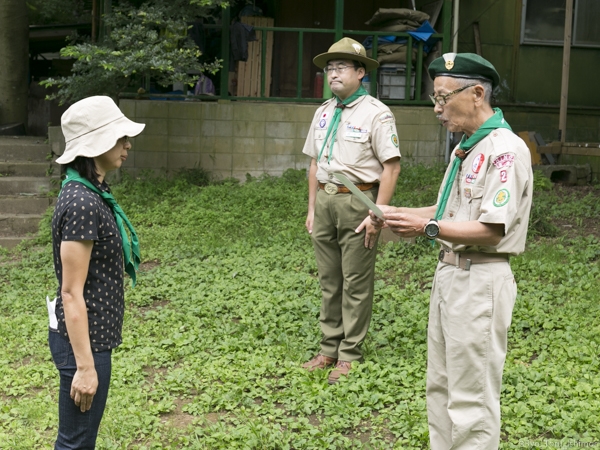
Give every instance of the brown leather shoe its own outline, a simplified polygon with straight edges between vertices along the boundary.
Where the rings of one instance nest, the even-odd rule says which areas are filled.
[[[351,368],[351,362],[346,361],[338,360],[334,368],[329,375],[328,380],[329,384],[334,384],[338,382],[341,376],[347,376]]]
[[[332,366],[336,363],[336,359],[321,354],[317,354],[316,356],[301,366],[309,371],[313,371],[317,369],[324,369],[328,367]]]

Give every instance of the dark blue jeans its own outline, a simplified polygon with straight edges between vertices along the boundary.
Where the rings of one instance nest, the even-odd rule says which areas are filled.
[[[87,449],[94,450],[99,427],[104,411],[107,399],[111,374],[111,350],[95,353],[94,351],[93,356],[99,384],[90,409],[83,413],[70,396],[71,384],[77,369],[72,346],[68,341],[60,336],[57,330],[49,329],[49,345],[53,360],[60,374],[59,411],[59,422],[58,435],[55,445],[55,450]]]

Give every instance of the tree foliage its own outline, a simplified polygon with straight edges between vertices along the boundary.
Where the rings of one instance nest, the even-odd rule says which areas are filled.
[[[221,67],[219,59],[209,63],[199,61],[201,53],[196,44],[186,36],[191,22],[201,17],[220,16],[220,8],[229,6],[227,2],[220,0],[153,0],[134,5],[127,3],[114,8],[104,19],[108,32],[101,42],[93,43],[88,40],[73,41],[61,50],[61,56],[75,60],[70,76],[47,79],[41,83],[47,87],[56,86],[59,90],[48,99],[58,98],[60,102],[73,101],[92,95],[109,95],[117,100],[119,94],[129,87],[140,87],[143,77],[150,77],[162,87],[178,81],[192,85],[197,75],[190,74],[208,71],[213,74]]]
[[[90,12],[85,0],[27,0],[27,5],[29,13],[29,21],[31,25],[39,25],[62,24],[76,23],[85,22],[90,20]]]

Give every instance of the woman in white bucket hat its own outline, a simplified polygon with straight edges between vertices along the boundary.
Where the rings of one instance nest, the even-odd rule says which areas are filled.
[[[60,375],[59,412],[59,426],[55,449],[93,449],[106,403],[110,381],[112,349],[120,345],[124,310],[123,271],[128,272],[135,286],[135,272],[140,261],[138,239],[133,227],[113,197],[105,180],[106,173],[121,167],[131,146],[128,139],[141,133],[145,126],[127,119],[110,97],[96,96],[78,101],[62,115],[61,124],[66,143],[65,153],[55,161],[66,166],[66,173],[52,219],[52,231],[54,263],[58,286],[56,299],[49,303],[50,324],[49,331],[49,344],[53,359]]]

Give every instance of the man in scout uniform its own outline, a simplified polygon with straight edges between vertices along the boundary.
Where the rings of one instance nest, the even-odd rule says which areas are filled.
[[[428,334],[427,399],[431,449],[436,450],[462,449],[493,450],[498,448],[500,436],[500,398],[502,371],[507,350],[507,334],[517,293],[516,285],[509,263],[509,258],[524,251],[532,198],[533,177],[529,150],[523,141],[512,132],[500,109],[490,107],[491,90],[499,84],[499,76],[492,64],[475,54],[465,53],[461,54],[449,53],[433,61],[428,70],[434,81],[434,93],[431,97],[438,120],[450,131],[465,133],[453,156],[440,189],[437,205],[421,208],[396,208],[382,206],[386,224],[396,233],[404,237],[425,236],[440,243],[442,248],[431,291]],[[374,225],[382,226],[383,222],[372,215]]]
[[[363,360],[360,347],[366,336],[371,318],[374,287],[374,271],[379,231],[372,225],[367,207],[332,175],[336,172],[344,174],[375,203],[388,204],[392,197],[400,170],[400,154],[395,119],[388,107],[368,94],[361,82],[366,73],[378,67],[378,62],[367,57],[363,45],[349,38],[344,38],[331,46],[328,52],[314,57],[314,63],[325,72],[334,97],[319,107],[312,122],[303,151],[311,160],[308,179],[309,187],[308,212],[305,225],[312,238],[315,251],[322,294],[320,321],[322,336],[320,353],[302,366],[310,371],[335,366],[329,377],[330,384],[336,383],[342,375],[347,375],[353,362]]]

